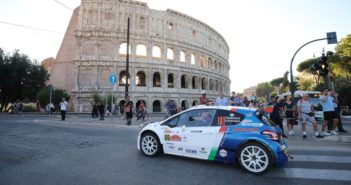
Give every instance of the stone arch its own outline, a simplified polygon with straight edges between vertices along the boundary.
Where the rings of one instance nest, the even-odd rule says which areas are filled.
[[[161,52],[162,54],[161,49],[159,46],[155,45],[152,47],[152,57],[155,58],[161,58]]]
[[[197,76],[193,76],[192,79],[192,88],[195,89],[197,88]]]
[[[195,106],[199,104],[198,100],[194,100],[192,104],[192,106]]]
[[[206,63],[206,59],[204,55],[201,55],[200,58],[200,64],[202,68],[203,66],[203,68],[207,67]]]
[[[208,68],[212,69],[213,67],[213,62],[211,57],[209,57],[208,60]]]
[[[127,43],[126,42],[122,42],[119,47],[119,55],[126,55],[127,53]],[[129,54],[131,54],[131,47],[129,44]]]
[[[144,86],[145,88],[146,84],[146,76],[144,71],[139,71],[139,73],[138,71],[136,75],[135,82],[136,86]]]
[[[191,53],[190,64],[195,65],[196,63],[196,54],[195,53]]]
[[[167,76],[167,80],[168,88],[174,88],[175,87],[174,74],[173,73],[169,73]]]
[[[204,90],[208,89],[207,86],[208,88],[208,84],[207,79],[208,78],[204,77],[201,79],[201,89],[205,89]]]
[[[155,100],[154,102],[153,100],[152,108],[153,112],[161,112],[161,101],[159,100]]]
[[[215,80],[215,90],[218,91],[219,91],[219,85],[218,80]]]
[[[117,105],[119,113],[122,114],[124,113],[124,108],[125,100],[121,100]]]
[[[188,100],[182,100],[181,103],[181,110],[185,110],[189,108],[189,104]]]
[[[184,73],[181,77],[181,88],[188,88],[188,84],[187,75],[185,74]]]
[[[174,49],[172,48],[167,48],[167,60],[169,60],[174,61],[175,55],[174,53]]]
[[[153,75],[153,87],[161,87],[161,76],[159,72],[155,72]]]
[[[211,79],[209,81],[209,90],[214,90],[214,81],[215,80]]]
[[[143,57],[147,56],[147,51],[146,46],[142,44],[138,44],[136,47],[136,55],[139,57]]]
[[[216,59],[214,62],[215,67],[214,65],[216,71],[217,69],[218,71],[218,63]]]
[[[180,62],[186,63],[186,55],[185,51],[180,51]]]
[[[119,75],[119,86],[125,86],[126,82],[126,71],[124,70],[120,72]],[[130,79],[128,80],[130,81]],[[130,82],[128,83],[130,84]]]

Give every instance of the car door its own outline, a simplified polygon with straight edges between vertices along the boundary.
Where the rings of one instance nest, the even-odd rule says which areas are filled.
[[[182,155],[190,157],[204,159],[208,159],[208,155],[210,154],[210,150],[215,140],[216,136],[216,131],[211,125],[213,121],[215,116],[216,110],[212,109],[198,109],[192,110],[187,112],[186,114],[182,114],[178,122],[178,128],[180,128],[179,132],[182,138],[183,142],[183,150],[178,152],[182,152]]]

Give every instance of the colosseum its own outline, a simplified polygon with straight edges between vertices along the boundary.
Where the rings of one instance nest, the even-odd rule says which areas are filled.
[[[201,93],[205,90],[209,99],[214,99],[223,91],[225,95],[229,95],[230,88],[229,69],[229,48],[224,38],[215,30],[205,23],[185,14],[169,9],[162,11],[150,9],[146,3],[127,0],[81,0],[81,5],[74,10],[66,32],[56,58],[46,59],[43,63],[50,75],[50,80],[47,84],[52,84],[57,88],[65,89],[71,94],[70,105],[71,111],[80,112],[91,111],[91,103],[93,94],[98,93],[103,96],[111,95],[113,89],[117,104],[124,102],[126,79],[127,33],[127,19],[130,18],[129,66],[130,81],[129,86],[129,94],[136,107],[143,100],[149,112],[160,112],[165,103],[170,99],[175,100],[178,106],[185,109],[198,104]],[[109,79],[110,74],[115,74],[118,80],[113,86]]]

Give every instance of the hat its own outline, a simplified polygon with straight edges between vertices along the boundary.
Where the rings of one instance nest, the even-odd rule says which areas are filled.
[[[202,94],[206,94],[206,91],[202,91]]]

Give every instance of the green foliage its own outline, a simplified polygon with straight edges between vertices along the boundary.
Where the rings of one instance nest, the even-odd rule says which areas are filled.
[[[265,82],[261,83],[260,82],[257,86],[256,91],[256,93],[258,97],[262,97],[269,98],[269,96],[274,90],[274,88],[269,84],[271,83]]]
[[[350,94],[351,90],[351,81],[349,79],[343,78],[339,78],[334,80],[334,83],[335,91],[340,94],[339,95],[342,100],[342,105],[346,105],[351,106],[351,98]]]
[[[53,103],[56,109],[59,107],[59,103],[62,101],[62,98],[65,98],[67,102],[68,100],[69,102],[70,97],[65,90],[59,89],[57,89],[53,88],[51,96],[52,103]],[[38,92],[38,99],[40,104],[42,108],[45,108],[46,105],[50,103],[50,89],[51,88],[47,87],[42,90]]]
[[[1,106],[0,111],[6,111],[5,107],[9,102],[20,101],[28,102],[31,101],[35,101],[36,99],[37,92],[45,86],[45,82],[49,79],[49,75],[43,66],[39,65],[37,61],[31,62],[27,55],[20,54],[18,50],[15,50],[13,54],[5,54],[3,50],[0,47],[0,102]]]

